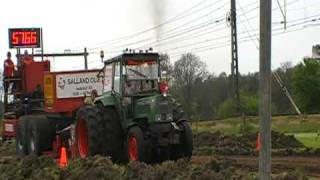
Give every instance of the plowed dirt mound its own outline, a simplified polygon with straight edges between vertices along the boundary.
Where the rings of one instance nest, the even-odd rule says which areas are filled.
[[[214,133],[202,132],[203,133],[194,134],[194,154],[199,155],[210,155],[214,154],[223,155],[252,155],[256,154],[255,146],[256,147],[257,134],[250,134],[239,136],[228,136],[218,132]],[[280,133],[272,131],[272,150],[273,154],[280,155],[320,155],[320,149],[311,149],[306,147],[292,135],[287,135]]]
[[[227,136],[220,133],[200,133],[194,135],[194,154],[206,155],[213,154],[217,154],[224,155],[231,154],[246,155],[254,153],[254,143],[247,139],[242,137],[231,136]]]
[[[195,147],[217,145],[217,146],[230,144],[231,145],[237,145],[241,144],[240,146],[244,145],[252,147],[254,147],[256,142],[257,134],[252,134],[254,133],[238,136],[228,136],[218,132],[214,133],[202,132],[201,133],[195,134],[194,137],[194,143]],[[276,149],[285,148],[291,147],[292,148],[296,148],[303,147],[305,146],[292,135],[287,135],[273,131],[272,132],[272,148]]]
[[[29,156],[21,158],[14,155],[14,143],[5,142],[0,145],[0,179],[5,180],[9,179],[15,180],[30,179],[34,180],[53,179],[69,179],[73,180],[100,179],[126,180],[139,179],[143,180],[180,179],[190,180],[195,179],[213,180],[216,179],[257,179],[257,173],[251,169],[238,167],[228,160],[211,156],[204,161],[196,163],[195,162],[182,159],[175,162],[173,161],[167,161],[160,164],[150,165],[138,162],[131,162],[127,164],[113,164],[108,157],[97,156],[88,158],[84,160],[76,159],[69,161],[69,165],[65,168],[59,168],[53,159],[45,156],[39,157],[33,157]],[[288,171],[284,174],[274,175],[273,179],[286,179],[290,176],[297,180],[302,174],[295,175],[292,171]]]
[[[192,165],[186,160],[178,160],[177,162],[169,161],[156,165],[148,165],[144,163],[136,162],[132,162],[126,165],[118,165],[114,164],[106,157],[97,156],[81,160],[77,159],[70,162],[68,167],[64,169],[58,168],[51,158],[43,157],[38,158],[32,157],[19,158],[13,157],[2,157],[0,160],[0,179],[6,180],[7,179],[31,179],[35,180],[39,179],[72,179],[76,180],[99,179],[108,179],[119,180],[126,179],[130,180],[135,179],[149,180],[170,179],[202,179],[206,180],[219,179],[250,179],[255,177],[255,175],[249,173],[244,170],[236,169],[220,160],[212,159],[208,162],[201,165]]]

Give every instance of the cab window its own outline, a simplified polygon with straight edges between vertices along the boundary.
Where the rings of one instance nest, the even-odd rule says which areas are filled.
[[[114,84],[114,91],[120,93],[120,64],[121,63],[117,62],[114,67],[115,67],[114,76],[114,82],[113,80]]]
[[[106,65],[104,69],[103,87],[103,92],[106,92],[111,91],[112,87],[112,64],[108,64],[110,65]]]

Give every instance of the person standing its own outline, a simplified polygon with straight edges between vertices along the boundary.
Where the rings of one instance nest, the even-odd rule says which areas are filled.
[[[14,64],[12,60],[11,59],[11,54],[9,51],[7,54],[7,59],[5,59],[4,64],[4,71],[3,75],[4,79],[4,89],[7,94],[9,86],[10,84],[10,80],[8,80],[14,76]]]
[[[11,59],[11,54],[9,51],[7,54],[7,58],[4,62],[4,77],[13,77],[14,68],[14,64],[12,60]]]
[[[33,62],[33,60],[32,55],[31,57],[26,49],[24,52],[24,54],[22,60],[23,63],[25,64],[29,64]]]

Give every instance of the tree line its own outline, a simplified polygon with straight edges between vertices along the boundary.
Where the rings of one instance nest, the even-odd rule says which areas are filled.
[[[218,75],[209,72],[206,64],[197,56],[191,53],[185,53],[176,62],[172,63],[167,55],[161,55],[161,60],[162,70],[166,71],[172,96],[176,98],[181,104],[189,118],[193,120],[200,120],[217,119],[241,115],[258,115],[259,107],[258,109],[259,72],[244,74],[240,74],[239,80],[240,96],[240,112],[236,112],[236,103],[234,97],[234,90],[232,82],[232,76],[223,72]],[[295,66],[290,62],[283,63],[280,67],[275,70],[281,78],[285,87],[287,88],[300,109],[304,113],[320,113],[320,60],[312,59],[305,59]],[[271,86],[272,84],[272,114],[296,114],[295,110],[279,85],[276,80],[272,77]]]

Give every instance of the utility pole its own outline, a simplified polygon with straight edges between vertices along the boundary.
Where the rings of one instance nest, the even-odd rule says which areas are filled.
[[[286,95],[290,102],[293,107],[299,116],[303,115],[302,114],[300,110],[295,102],[292,97],[288,90],[284,84],[281,78],[280,79],[280,75],[276,72],[278,71],[274,71],[273,74],[273,75],[275,79],[278,83],[281,89],[285,95]]]
[[[282,14],[283,18],[284,30],[286,30],[287,26],[287,13],[286,4],[286,0],[284,0],[284,7],[282,10],[281,3],[280,4],[279,0],[277,0],[277,3],[279,7],[280,11]]]
[[[233,83],[234,95],[236,102],[236,110],[239,116],[240,110],[240,104],[239,85],[239,79],[238,60],[238,53],[237,34],[237,29],[236,10],[236,5],[235,0],[231,0],[230,18],[231,32],[231,56],[232,60],[231,65],[231,71],[232,79]]]
[[[259,180],[271,180],[271,20],[272,4],[271,0],[260,0],[260,70],[259,96],[260,97],[259,102],[260,129],[261,147],[259,155]]]
[[[85,46],[84,51],[84,64],[85,68],[84,66],[85,70],[88,70],[88,62],[87,58],[88,54],[87,52],[87,48]]]

